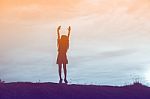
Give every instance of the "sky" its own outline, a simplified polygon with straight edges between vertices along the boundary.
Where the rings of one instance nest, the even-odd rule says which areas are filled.
[[[58,78],[56,60],[57,52],[56,39],[57,41],[56,29],[60,24],[62,27],[61,34],[66,34],[68,25],[72,27],[70,42],[70,48],[68,54],[69,63],[68,66],[68,75],[70,82],[83,83],[93,83],[98,82],[100,78],[103,80],[102,84],[112,84],[111,82],[114,80],[118,80],[123,81],[118,83],[116,82],[113,84],[128,83],[128,81],[122,80],[124,76],[127,79],[137,78],[141,79],[148,83],[150,82],[150,55],[149,51],[150,49],[149,45],[150,41],[150,22],[150,11],[149,13],[150,5],[150,0],[0,0],[0,45],[0,78],[4,80],[9,82],[14,81],[31,81],[35,82],[40,80],[43,81],[57,81]]]

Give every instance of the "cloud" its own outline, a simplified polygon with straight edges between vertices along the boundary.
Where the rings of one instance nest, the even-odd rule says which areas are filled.
[[[145,16],[145,17],[149,16],[149,7],[150,3],[149,0],[105,0],[61,0],[17,0],[1,0],[0,3],[0,12],[1,10],[0,19],[1,17],[0,22],[6,22],[14,20],[14,22],[18,22],[22,21],[27,22],[45,21],[50,22],[58,20],[59,21],[66,20],[70,18],[85,16],[91,14],[96,14],[101,15],[114,12],[121,9],[122,13],[123,11],[127,11],[128,14],[132,14],[139,13],[140,16]]]
[[[5,19],[6,20],[14,20],[14,18],[17,22],[22,21],[41,21],[39,20],[46,21],[63,20],[67,18],[74,17],[76,14],[76,10],[75,12],[76,7],[80,2],[80,0],[47,0],[23,0],[25,1],[19,0],[1,0],[0,3],[1,8],[0,12],[1,10],[0,18],[1,16],[1,21]]]
[[[75,61],[79,59],[80,59],[81,64],[83,60],[83,62],[87,61],[85,62],[90,62],[90,60],[97,60],[97,61],[102,59],[106,60],[105,59],[111,58],[120,57],[120,58],[125,56],[130,55],[137,52],[136,50],[132,49],[119,49],[121,50],[107,51],[101,52],[93,54],[82,56],[78,56],[72,60],[76,60]]]

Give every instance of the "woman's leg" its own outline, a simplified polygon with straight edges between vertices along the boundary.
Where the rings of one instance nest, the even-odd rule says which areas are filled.
[[[64,76],[65,76],[64,79],[65,83],[68,83],[67,78],[67,71],[66,64],[63,64]]]
[[[61,74],[62,64],[58,64],[58,68],[60,69],[58,69],[60,80],[62,80]]]

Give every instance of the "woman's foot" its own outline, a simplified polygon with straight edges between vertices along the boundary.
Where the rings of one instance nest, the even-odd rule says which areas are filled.
[[[59,83],[62,83],[62,79],[61,80],[60,78]]]
[[[67,83],[68,83],[67,79],[64,79],[64,82]]]

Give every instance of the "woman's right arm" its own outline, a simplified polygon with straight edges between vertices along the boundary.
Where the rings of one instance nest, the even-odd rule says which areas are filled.
[[[61,26],[60,25],[57,29],[58,40],[59,38],[60,40],[60,30]]]

